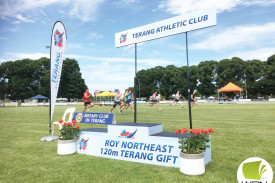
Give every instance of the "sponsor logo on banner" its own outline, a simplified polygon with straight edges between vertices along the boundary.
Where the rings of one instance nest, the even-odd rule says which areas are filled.
[[[86,139],[82,138],[79,143],[79,149],[85,151],[87,148],[88,143],[89,139],[90,138]]]
[[[127,130],[122,130],[122,134],[121,132],[119,138],[127,138],[134,139],[134,135],[136,134],[137,130],[137,129],[132,133],[125,131]]]
[[[120,38],[120,43],[125,43],[127,39],[127,32],[126,34],[122,34]]]
[[[238,169],[237,174],[238,182],[241,183],[271,183],[273,178],[273,172],[271,167],[268,162],[263,159],[256,157],[251,157],[253,158],[249,158],[242,162]]]
[[[62,33],[59,32],[58,29],[57,29],[54,34],[55,46],[57,46],[61,48],[63,45],[63,36],[64,32]]]

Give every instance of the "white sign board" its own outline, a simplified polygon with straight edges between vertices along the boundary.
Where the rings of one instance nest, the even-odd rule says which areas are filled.
[[[173,35],[194,30],[203,28],[216,25],[216,9],[210,9],[202,11],[188,14],[180,16],[175,17],[161,21],[146,25],[132,29],[123,31],[115,34],[115,47],[120,47],[133,44],[164,37]]]
[[[179,158],[181,149],[179,149],[178,136],[174,137],[167,135],[172,132],[163,132],[167,134],[161,135],[156,135],[161,133],[163,128],[161,124],[155,124],[152,126],[145,126],[148,125],[153,125],[148,123],[146,124],[139,123],[134,125],[128,125],[131,123],[120,123],[113,125],[108,125],[108,129],[98,129],[94,128],[83,130],[81,132],[78,141],[76,142],[77,152],[81,154],[91,155],[96,156],[107,158],[129,161],[163,166],[172,167],[179,167],[180,163],[180,158]],[[207,148],[204,154],[205,158],[205,165],[211,161],[211,148]]]

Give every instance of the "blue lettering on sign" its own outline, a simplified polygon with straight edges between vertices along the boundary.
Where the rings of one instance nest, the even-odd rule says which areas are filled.
[[[189,24],[194,24],[200,22],[209,20],[208,19],[208,15],[206,15],[196,18],[192,18],[189,20]]]
[[[171,155],[174,146],[169,145],[165,145],[150,143],[133,142],[129,141],[110,140],[105,140],[104,148],[101,148],[101,154],[107,156],[119,156],[123,158],[129,158],[143,160],[147,161],[147,160],[151,161],[155,159],[156,161],[166,163],[171,163],[175,164],[178,158],[178,156]],[[114,148],[116,149],[111,149]]]
[[[56,81],[59,69],[60,66],[59,65],[61,61],[60,59],[61,55],[58,51],[56,54],[56,57],[55,62],[52,74],[51,82],[55,82],[53,83],[58,82]]]
[[[173,27],[173,30],[176,26],[176,23],[173,23],[172,29]]]
[[[133,38],[136,38],[148,35],[153,34],[154,34],[155,30],[154,32],[154,29],[150,29],[152,30],[147,30],[145,31],[132,34]]]
[[[156,33],[160,32],[160,28],[158,26]]]
[[[176,161],[176,158],[177,160],[178,156],[167,155],[159,154],[158,156],[157,154],[156,160],[160,162],[166,162],[166,163],[170,161],[171,160],[173,160],[174,165]]]
[[[153,160],[153,153],[139,152],[130,151],[126,150],[121,150],[121,157],[123,157],[137,159],[149,160]]]
[[[135,143],[131,142],[123,141],[121,147],[122,148],[134,149],[138,150],[151,151],[166,152],[171,153],[171,152],[174,147],[175,146],[159,145],[153,144],[141,143],[133,142]],[[167,148],[168,146],[169,150],[167,152]]]
[[[181,21],[166,25],[161,26],[156,28],[156,32],[155,29],[140,31],[142,32],[137,32],[132,34],[133,38],[133,39],[138,38],[152,34],[157,33],[159,33],[165,31],[170,31],[168,30],[179,28],[183,26],[187,26],[189,22],[189,24],[195,24],[200,22],[207,21],[208,19],[208,15],[203,15],[205,16],[195,17],[188,20],[185,20]]]
[[[185,26],[188,25],[184,23],[188,20],[184,20],[182,23],[184,27]]]
[[[105,142],[105,146],[116,147],[117,147],[120,141],[116,141],[112,140],[111,141],[107,140]]]
[[[205,15],[204,17],[204,21],[208,20],[208,15]]]
[[[198,22],[201,22],[203,19],[203,15],[202,17],[198,17]],[[201,19],[200,20],[200,18],[201,18]]]

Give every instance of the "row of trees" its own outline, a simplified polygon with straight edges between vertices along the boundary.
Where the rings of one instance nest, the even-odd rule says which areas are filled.
[[[50,64],[48,58],[41,58],[38,60],[34,60],[26,59],[1,63],[0,68],[0,99],[4,99],[8,98],[12,100],[22,100],[27,99],[35,95],[40,94],[49,97],[50,73]],[[58,93],[58,97],[66,98],[70,99],[75,98],[82,98],[83,94],[87,87],[83,78],[77,61],[73,59],[68,59],[68,58],[64,60],[62,70],[59,89]]]
[[[192,66],[189,68],[190,78],[190,88],[192,92],[195,88],[203,96],[208,96],[215,95],[218,89],[224,86],[230,81],[246,90],[249,98],[255,98],[259,96],[269,96],[275,94],[275,53],[265,61],[256,60],[246,61],[236,57],[229,59],[225,59],[218,62],[213,60],[200,62],[197,66]],[[26,59],[1,63],[0,68],[0,99],[8,98],[12,100],[22,100],[27,99],[37,94],[49,96],[49,58],[41,58],[37,60]],[[145,70],[142,70],[137,73],[137,81],[138,90],[136,95],[149,98],[155,90],[167,99],[179,89],[184,97],[187,97],[187,66],[177,67],[173,65],[169,65],[165,67],[159,66]],[[58,95],[58,97],[66,98],[70,99],[75,98],[82,98],[84,92],[87,87],[83,78],[77,60],[67,58],[63,63],[62,71]]]
[[[200,94],[205,97],[217,94],[217,89],[221,88],[229,82],[232,82],[247,91],[248,97],[251,98],[274,95],[275,93],[275,55],[271,55],[267,61],[254,60],[248,61],[243,61],[242,59],[235,57],[231,59],[224,59],[218,62],[213,60],[200,62],[197,66],[192,66],[189,68],[190,78],[190,86],[191,92],[196,88]],[[137,96],[150,97],[155,89],[157,91],[167,99],[178,90],[180,90],[183,96],[187,97],[187,66],[177,67],[173,65],[169,65],[165,67],[159,66],[145,70],[142,70],[137,73]]]

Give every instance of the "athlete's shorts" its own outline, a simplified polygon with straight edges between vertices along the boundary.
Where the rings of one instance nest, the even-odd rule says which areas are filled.
[[[121,104],[120,100],[119,102],[114,101],[113,107],[115,108],[117,105],[121,105]]]
[[[151,103],[154,104],[159,103],[159,101],[155,100],[151,100]]]
[[[177,99],[175,99],[176,104],[178,102],[180,101]]]
[[[126,106],[127,106],[132,102],[130,101],[125,101],[124,104]]]
[[[84,102],[84,106],[86,106],[92,103],[90,102]]]

